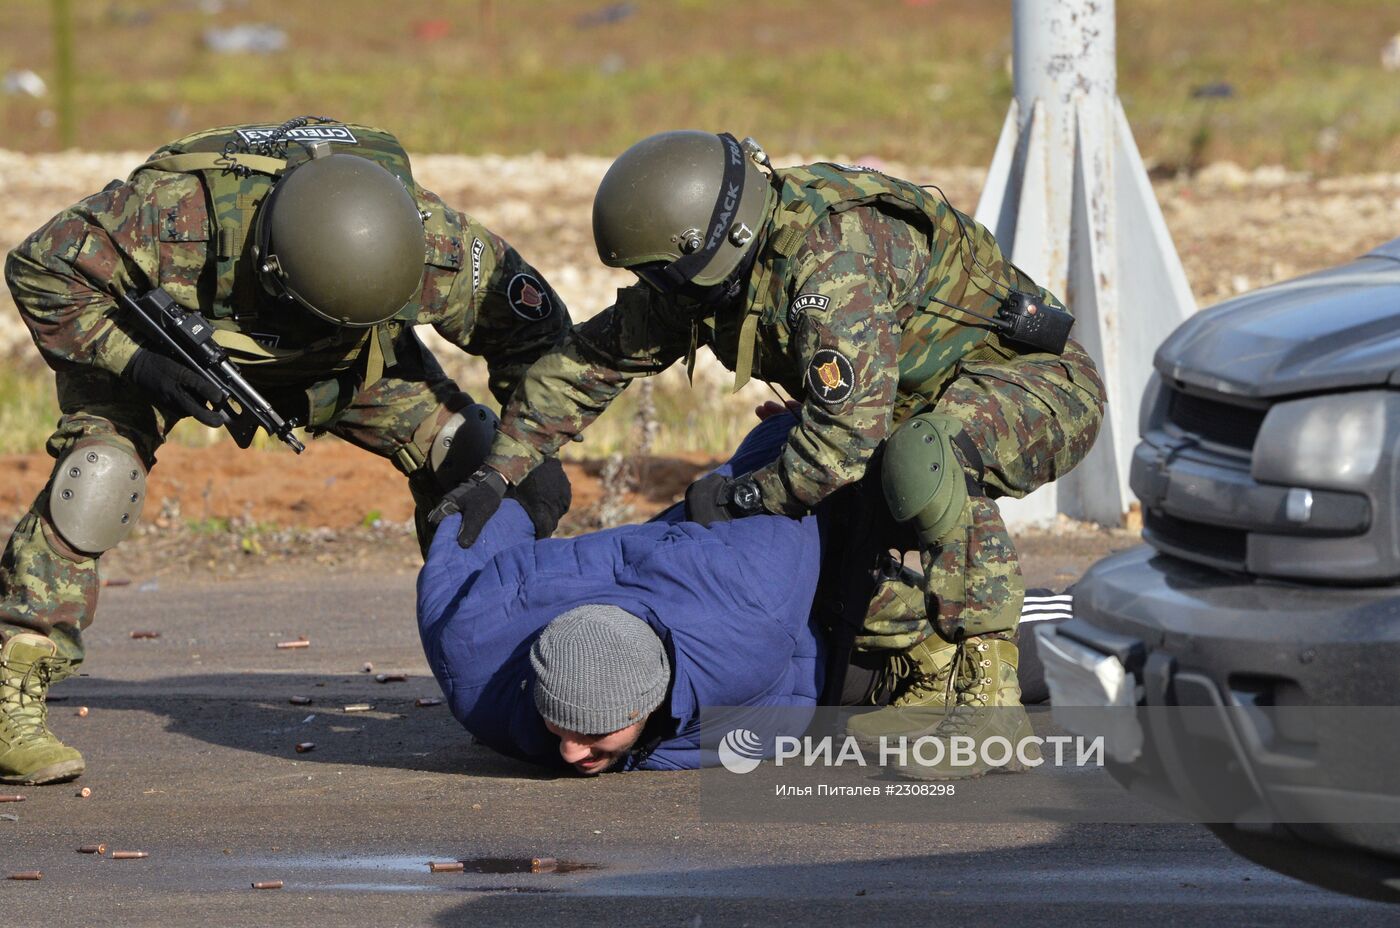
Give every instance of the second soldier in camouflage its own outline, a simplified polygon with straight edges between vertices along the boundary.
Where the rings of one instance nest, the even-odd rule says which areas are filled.
[[[591,423],[633,379],[658,372],[706,347],[735,375],[735,389],[754,377],[777,384],[801,402],[799,420],[779,461],[740,481],[703,477],[686,494],[692,517],[704,522],[762,511],[798,515],[855,481],[882,478],[886,497],[923,493],[920,505],[940,510],[936,519],[905,512],[906,523],[860,556],[903,543],[919,545],[923,563],[923,596],[911,596],[889,577],[877,588],[860,644],[887,652],[897,680],[893,708],[852,720],[853,734],[868,739],[979,728],[978,735],[1021,730],[1024,714],[1001,713],[993,730],[971,712],[981,706],[1020,708],[1014,639],[1024,587],[1013,545],[994,500],[1003,495],[1019,497],[1061,476],[1083,459],[1098,433],[1104,402],[1103,386],[1090,357],[1072,340],[1059,355],[1011,343],[988,322],[1017,291],[1041,306],[1060,308],[1060,302],[1006,260],[990,232],[927,190],[871,169],[828,163],[773,169],[756,145],[727,136],[681,130],[647,138],[620,156],[603,179],[594,204],[594,237],[603,262],[635,271],[642,283],[620,290],[615,305],[574,329],[530,369],[505,412],[486,467],[445,501],[439,512],[463,511],[462,544],[470,543],[504,491]],[[897,455],[884,452],[887,441],[914,425],[924,430]],[[930,465],[947,460],[950,479],[925,481]]]

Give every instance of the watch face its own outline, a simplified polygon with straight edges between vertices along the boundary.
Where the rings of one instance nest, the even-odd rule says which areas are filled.
[[[760,491],[753,483],[743,482],[735,485],[733,492],[734,503],[745,511],[752,511],[758,509],[760,505]]]

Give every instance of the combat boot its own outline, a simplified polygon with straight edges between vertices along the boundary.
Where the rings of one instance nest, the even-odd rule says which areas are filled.
[[[82,774],[85,768],[82,756],[78,751],[61,743],[48,729],[46,697],[50,683],[71,673],[71,663],[56,656],[57,647],[53,639],[34,633],[19,633],[8,639],[0,648],[0,782],[36,785],[71,780]]]
[[[1023,772],[1040,763],[1039,743],[1033,739],[1034,732],[1020,700],[1021,692],[1017,675],[1018,649],[1012,641],[980,635],[963,640],[953,669],[956,676],[953,703],[929,737],[940,742],[909,750],[897,771],[907,777],[929,780],[973,779],[989,772]]]
[[[854,716],[847,722],[847,733],[863,746],[878,748],[882,739],[914,738],[932,733],[946,715],[954,692],[953,670],[957,647],[934,635],[905,651],[894,654],[882,672],[882,679],[876,690],[888,687],[896,692],[889,705],[876,711]]]

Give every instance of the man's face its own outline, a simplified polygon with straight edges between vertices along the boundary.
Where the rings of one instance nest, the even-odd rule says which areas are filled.
[[[638,740],[646,722],[645,718],[629,727],[603,735],[588,735],[561,728],[546,720],[545,725],[549,731],[560,738],[560,752],[563,759],[583,775],[595,775],[606,771],[621,762]]]

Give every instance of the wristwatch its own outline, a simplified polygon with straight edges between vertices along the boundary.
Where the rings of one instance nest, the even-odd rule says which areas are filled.
[[[753,480],[746,477],[733,481],[730,485],[728,502],[737,510],[745,515],[749,515],[762,511],[762,500],[760,488]]]

